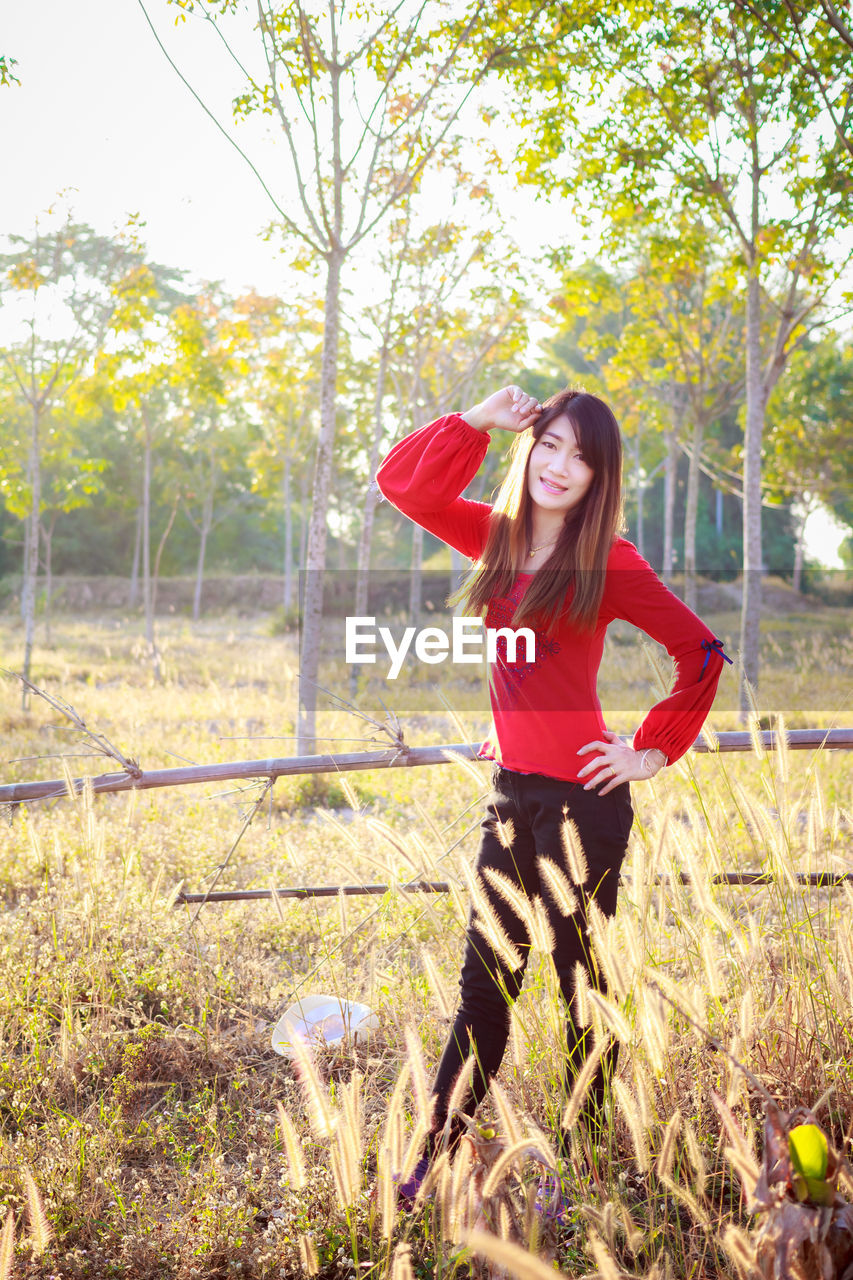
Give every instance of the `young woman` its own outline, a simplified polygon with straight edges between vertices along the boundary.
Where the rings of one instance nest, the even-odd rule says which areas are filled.
[[[462,414],[450,413],[395,445],[376,476],[381,491],[402,513],[476,562],[464,594],[469,615],[485,614],[486,627],[531,627],[535,633],[535,661],[520,642],[515,662],[500,639],[490,674],[492,726],[479,755],[495,761],[493,788],[483,822],[477,865],[478,882],[520,962],[513,965],[487,942],[472,912],[461,975],[461,1003],[434,1080],[432,1130],[425,1155],[398,1193],[413,1203],[439,1141],[457,1142],[464,1123],[448,1113],[448,1100],[461,1067],[473,1053],[476,1065],[464,1112],[472,1114],[500,1064],[508,1038],[511,1002],[519,995],[530,942],[523,922],[496,888],[502,876],[528,896],[541,895],[554,938],[553,957],[566,1008],[567,1046],[565,1084],[569,1090],[585,1058],[584,1030],[572,1012],[576,966],[580,964],[597,990],[605,986],[588,942],[586,911],[593,899],[606,917],[615,913],[619,872],[633,820],[629,782],[649,778],[690,748],[713,702],[724,657],[721,642],[657,577],[632,544],[617,535],[621,520],[621,437],[610,408],[595,395],[566,389],[541,405],[517,386],[508,386]],[[605,726],[595,686],[606,630],[614,618],[626,619],[663,644],[677,664],[672,692],[650,710],[628,746]],[[460,497],[485,457],[492,430],[515,431],[510,466],[493,507]],[[595,1133],[615,1055],[614,1048],[599,1060],[582,1117]],[[556,865],[572,884],[577,906],[567,917],[540,866],[542,858]],[[569,856],[566,819],[582,848],[582,859]]]

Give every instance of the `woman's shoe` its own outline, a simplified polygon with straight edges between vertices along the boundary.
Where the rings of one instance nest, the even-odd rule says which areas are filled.
[[[413,1207],[430,1166],[430,1157],[425,1155],[417,1163],[411,1175],[404,1181],[399,1183],[397,1187],[397,1200],[400,1205],[409,1209]]]
[[[535,1208],[543,1222],[562,1227],[575,1226],[577,1208],[574,1200],[570,1197],[566,1183],[556,1171],[548,1170],[541,1175],[536,1195]]]

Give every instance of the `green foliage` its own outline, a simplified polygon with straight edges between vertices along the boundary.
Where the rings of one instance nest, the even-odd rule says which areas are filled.
[[[20,85],[20,80],[13,70],[17,63],[17,59],[0,54],[0,87],[16,84]]]
[[[721,255],[721,242],[704,224],[685,218],[677,232],[651,226],[642,217],[626,227],[617,270],[607,271],[597,262],[563,267],[559,289],[550,302],[557,323],[543,347],[542,372],[534,370],[527,381],[542,398],[561,383],[575,383],[605,396],[614,406],[626,436],[625,497],[629,536],[638,539],[638,483],[643,481],[643,551],[657,567],[663,564],[664,494],[663,468],[667,433],[673,430],[680,448],[673,510],[675,566],[684,566],[687,457],[698,424],[702,430],[704,471],[699,475],[696,535],[698,572],[712,575],[737,572],[743,563],[742,509],[737,494],[743,433],[735,412],[743,403],[743,310],[729,264]],[[778,571],[788,571],[794,557],[790,491],[781,506],[770,476],[765,487],[778,506],[764,511],[762,538],[764,562]],[[821,466],[826,455],[819,441],[814,466]],[[717,491],[723,494],[718,526]],[[813,368],[804,352],[803,366]]]
[[[853,472],[853,426],[849,391],[853,368],[853,350],[829,336],[819,341],[806,344],[793,355],[788,377],[775,391],[768,405],[769,431],[765,472],[769,489],[782,501],[798,500],[805,505],[818,502],[834,510],[840,520],[853,526],[853,502],[850,497],[850,477]]]

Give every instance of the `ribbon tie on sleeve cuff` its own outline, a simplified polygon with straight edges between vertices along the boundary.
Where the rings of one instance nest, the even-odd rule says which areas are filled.
[[[700,682],[703,677],[712,652],[717,651],[725,662],[732,665],[733,661],[723,650],[723,642],[718,639],[709,640],[706,638],[701,641],[701,646],[706,652],[705,658],[698,678]]]

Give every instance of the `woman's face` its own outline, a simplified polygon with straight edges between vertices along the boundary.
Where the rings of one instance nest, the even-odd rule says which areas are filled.
[[[584,459],[576,440],[575,429],[567,416],[561,415],[548,423],[529,453],[527,472],[528,493],[535,506],[544,511],[566,514],[582,501],[592,484],[594,473]]]

